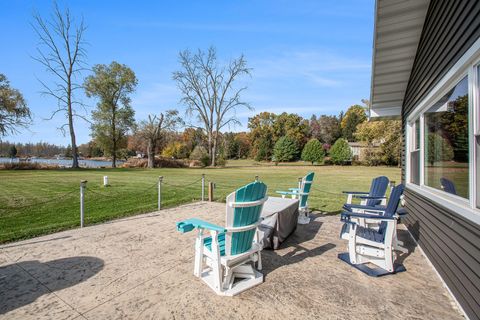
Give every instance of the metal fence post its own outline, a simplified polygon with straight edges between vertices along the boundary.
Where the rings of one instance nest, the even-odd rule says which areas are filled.
[[[205,174],[202,174],[202,185],[201,200],[204,201],[205,199]]]
[[[163,176],[159,176],[158,187],[158,210],[161,210],[161,183],[162,185]]]
[[[209,200],[210,202],[214,201],[214,192],[215,184],[213,182],[209,182],[209,188],[208,192]]]
[[[82,180],[80,183],[80,227],[83,228],[84,226],[84,197],[87,180]]]

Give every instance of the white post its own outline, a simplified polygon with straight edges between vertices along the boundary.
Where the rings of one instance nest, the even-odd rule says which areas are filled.
[[[161,183],[162,185],[163,176],[159,176],[158,187],[158,210],[161,210]]]
[[[108,176],[104,176],[103,179],[103,183],[104,187],[108,186],[109,185],[108,182]]]
[[[201,200],[204,201],[205,199],[205,174],[202,174],[202,185]]]
[[[82,180],[80,183],[80,225],[82,229],[84,226],[84,195],[87,181],[86,180]]]
[[[298,185],[299,193],[302,185],[302,177],[299,177],[298,180]]]
[[[390,180],[390,193],[392,191],[395,186],[395,184],[396,182],[392,180],[391,182]]]

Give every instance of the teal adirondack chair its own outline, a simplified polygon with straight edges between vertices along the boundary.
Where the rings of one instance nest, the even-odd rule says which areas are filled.
[[[304,176],[299,184],[299,188],[289,188],[289,191],[276,191],[276,193],[281,194],[283,199],[284,198],[289,195],[293,198],[299,198],[299,213],[298,224],[308,224],[310,221],[308,210],[308,201],[309,193],[311,189],[311,184],[312,186],[314,176],[314,172],[311,172]]]
[[[261,260],[261,246],[257,227],[261,221],[261,214],[264,203],[267,199],[267,187],[264,183],[257,181],[236,190],[226,198],[226,227],[216,225],[194,218],[176,223],[177,230],[183,233],[198,229],[198,233],[195,245],[195,252],[194,275],[202,279],[219,295],[233,296],[263,282],[263,274],[258,271],[262,269]],[[206,230],[210,234],[203,234]],[[207,267],[204,268],[204,261]]]

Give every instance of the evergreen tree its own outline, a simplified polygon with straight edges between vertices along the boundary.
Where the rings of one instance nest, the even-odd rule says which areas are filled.
[[[334,164],[343,164],[348,161],[351,160],[352,156],[352,152],[346,140],[342,138],[339,138],[331,148],[330,151],[330,155],[331,159]]]
[[[308,141],[303,150],[302,153],[301,157],[303,161],[307,161],[312,163],[312,165],[315,163],[319,163],[323,161],[325,154],[323,147],[319,140],[314,138]]]
[[[298,154],[298,146],[295,140],[287,136],[282,136],[277,142],[274,147],[274,162],[286,162],[290,161],[295,160]]]

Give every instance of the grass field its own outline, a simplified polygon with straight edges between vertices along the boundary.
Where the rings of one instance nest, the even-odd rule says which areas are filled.
[[[212,169],[101,169],[12,171],[0,170],[0,243],[26,238],[79,226],[79,180],[88,180],[85,198],[85,224],[89,225],[120,217],[154,211],[157,207],[157,186],[158,176],[164,176],[164,183],[162,187],[162,207],[170,207],[200,199],[201,195],[201,175],[206,173],[206,180],[216,182],[215,199],[219,201],[225,201],[225,196],[236,188],[254,180],[256,174],[269,186],[269,195],[275,195],[275,190],[283,190],[297,185],[297,179],[313,169],[316,174],[309,202],[310,208],[331,212],[338,211],[345,199],[341,190],[367,190],[372,178],[384,174],[392,180],[400,181],[400,172],[399,168],[375,167],[356,167],[285,165],[276,166],[260,164],[244,160],[230,161],[226,168]],[[108,175],[110,187],[102,187],[103,175]]]

